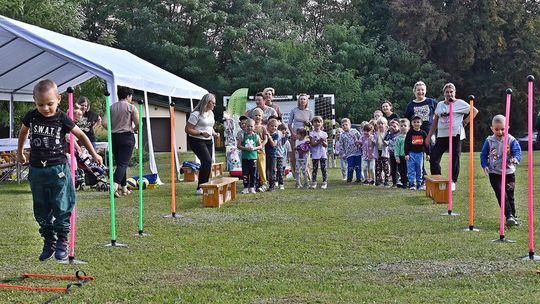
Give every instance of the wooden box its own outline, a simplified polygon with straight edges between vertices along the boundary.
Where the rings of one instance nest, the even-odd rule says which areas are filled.
[[[182,169],[184,176],[184,181],[186,182],[190,182],[197,181],[198,179],[198,174],[199,172],[194,170],[190,167],[182,167]]]
[[[448,203],[448,190],[449,192],[448,178],[440,175],[425,175],[426,187],[426,196],[427,196],[433,199],[435,203],[445,204]]]
[[[238,178],[232,177],[225,177],[221,178],[215,179],[201,185],[203,192],[202,202],[204,207],[212,207],[214,208],[219,207],[226,202],[236,199],[236,183],[238,180]]]
[[[221,163],[216,163],[212,164],[211,171],[211,177],[215,177],[219,176],[223,174],[223,163],[219,162]]]

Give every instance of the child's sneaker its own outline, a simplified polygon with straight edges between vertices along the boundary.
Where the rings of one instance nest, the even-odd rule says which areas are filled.
[[[39,259],[40,261],[44,261],[50,258],[55,253],[56,247],[56,241],[51,239],[45,239],[44,242],[42,253],[40,254]]]
[[[518,223],[516,219],[512,216],[511,216],[506,219],[506,225],[510,227],[510,226],[514,226],[518,225]]]
[[[249,193],[254,194],[256,193],[256,191],[254,187],[250,188],[249,189]]]
[[[414,184],[410,184],[409,189],[412,190],[416,190],[416,186]]]
[[[204,189],[200,188],[196,190],[196,195],[202,195],[203,194],[203,190]]]
[[[285,188],[284,185],[279,185],[279,189],[282,190],[286,189]]]
[[[401,181],[398,181],[395,185],[399,188],[401,188],[403,185]]]
[[[323,182],[321,185],[321,189],[327,189],[327,182]]]
[[[388,182],[384,182],[384,187],[389,188],[390,186]]]
[[[260,192],[265,192],[267,190],[266,185],[261,185],[257,190]]]
[[[421,184],[416,188],[419,190],[426,190],[426,188],[425,184]]]
[[[369,185],[369,181],[367,180],[368,179],[364,180],[363,184],[365,185]]]
[[[451,191],[456,191],[456,186],[454,182],[452,182],[451,187]]]
[[[310,189],[316,189],[317,187],[317,182],[312,182],[309,186]]]
[[[244,188],[241,193],[244,194],[249,194],[250,193],[249,188]]]
[[[56,260],[65,260],[68,256],[68,241],[67,237],[59,237],[56,243],[56,249],[54,255]]]

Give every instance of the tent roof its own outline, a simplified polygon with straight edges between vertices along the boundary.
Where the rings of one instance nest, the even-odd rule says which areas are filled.
[[[125,86],[166,96],[199,99],[206,94],[207,90],[162,69],[126,51],[117,49],[78,39],[14,20],[0,15],[0,100],[8,100],[12,93],[16,101],[32,101],[32,88],[38,80],[46,78],[53,80],[58,84],[60,93],[95,76],[105,80],[112,98],[116,100],[116,85]]]

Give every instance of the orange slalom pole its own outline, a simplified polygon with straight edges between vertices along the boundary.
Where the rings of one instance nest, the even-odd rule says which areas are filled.
[[[472,114],[474,109],[474,99],[475,99],[474,95],[469,95],[470,107],[469,133],[470,147],[469,170],[469,224],[468,231],[479,231],[474,226],[474,118]]]

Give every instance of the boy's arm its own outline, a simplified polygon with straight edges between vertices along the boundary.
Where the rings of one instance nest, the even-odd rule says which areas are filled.
[[[24,164],[27,162],[26,157],[24,153],[24,144],[26,141],[28,137],[29,131],[29,127],[28,127],[23,124],[22,125],[20,131],[18,140],[17,159],[20,164]]]
[[[480,156],[481,166],[484,169],[488,167],[488,160],[489,148],[489,144],[487,140],[485,140],[482,148]]]
[[[424,146],[425,153],[426,155],[426,159],[429,160],[430,152],[430,147],[425,145]],[[423,132],[422,130],[423,142],[426,142],[427,139],[427,135],[424,130]]]
[[[262,150],[264,146],[262,143],[262,142],[259,136],[257,134],[257,142],[258,146],[257,146],[252,150]]]
[[[408,132],[405,138],[404,143],[404,155],[407,156],[409,155],[411,142],[411,132]]]
[[[515,138],[510,144],[510,149],[512,154],[512,158],[518,162],[515,164],[519,164],[521,161],[522,155],[522,151],[517,140]]]
[[[131,119],[134,125],[133,126],[133,131],[134,133],[138,133],[139,125],[139,114],[137,109],[134,105],[133,110],[131,113]]]
[[[98,164],[102,165],[103,163],[102,157],[95,151],[92,145],[92,144],[88,138],[81,129],[77,126],[75,126],[71,131],[79,140],[86,148],[87,150]]]
[[[269,134],[268,139],[268,141],[272,147],[276,147],[278,143],[278,141],[273,139],[272,137],[273,136]]]

